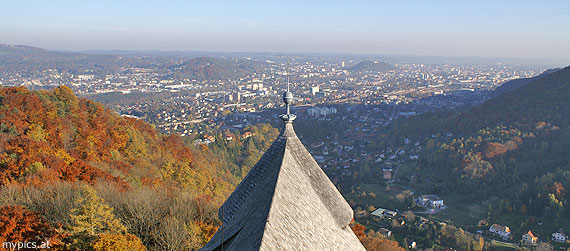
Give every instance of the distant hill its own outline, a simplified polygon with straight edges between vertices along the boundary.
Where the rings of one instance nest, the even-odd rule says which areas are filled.
[[[392,70],[396,69],[393,65],[383,62],[365,60],[359,63],[358,64],[348,68],[349,71],[354,72],[383,72]]]
[[[26,54],[49,53],[47,50],[35,47],[23,45],[10,45],[0,44],[0,55],[3,56],[7,55]]]
[[[196,79],[203,80],[232,79],[246,76],[256,72],[261,72],[264,68],[264,64],[260,62],[248,60],[240,60],[222,59],[207,57],[200,57],[186,60],[181,64],[170,66],[171,76],[176,79]]]
[[[38,72],[56,68],[60,72],[66,72],[76,74],[84,73],[105,74],[120,72],[122,68],[131,65],[144,64],[144,61],[115,55],[89,55],[80,53],[52,51],[34,47],[21,45],[0,45],[0,70],[6,72],[17,72],[25,76],[32,76]]]
[[[505,83],[498,87],[491,93],[491,97],[495,97],[514,90],[531,82],[535,80],[537,80],[541,78],[557,71],[561,69],[550,69],[545,71],[541,74],[537,76],[529,78],[525,78],[512,80]]]
[[[134,51],[128,54],[111,54],[115,51],[101,51],[92,54],[81,52],[64,52],[52,51],[34,47],[21,45],[0,45],[0,71],[7,72],[16,72],[24,76],[30,76],[46,70],[55,69],[61,72],[76,74],[82,74],[86,73],[100,75],[121,73],[128,68],[148,68],[162,76],[171,77],[177,80],[189,79],[206,80],[215,80],[242,77],[255,72],[260,72],[264,70],[266,63],[253,60],[239,59],[232,59],[220,57],[210,57],[188,58],[195,54],[187,53],[178,57],[173,57],[168,53],[149,53],[144,51],[138,52]]]

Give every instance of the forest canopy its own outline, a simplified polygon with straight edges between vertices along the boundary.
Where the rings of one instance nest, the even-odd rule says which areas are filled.
[[[50,241],[51,247],[99,250],[104,246],[120,248],[127,246],[140,250],[149,249],[190,250],[203,246],[215,232],[220,223],[217,217],[217,208],[231,192],[240,179],[232,174],[207,146],[187,146],[179,136],[159,134],[154,127],[140,120],[123,117],[98,103],[79,98],[65,85],[49,91],[30,91],[23,87],[0,87],[0,208],[2,240],[10,241]],[[94,218],[86,218],[85,215],[98,215]]]

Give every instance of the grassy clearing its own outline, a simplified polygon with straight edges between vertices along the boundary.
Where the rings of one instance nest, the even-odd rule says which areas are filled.
[[[518,247],[514,247],[510,245],[500,242],[495,242],[493,248],[493,250],[500,251],[509,251],[522,250],[522,249]]]
[[[479,220],[486,218],[487,214],[487,208],[480,204],[475,204],[466,202],[464,198],[459,194],[450,194],[446,196],[441,196],[448,208],[432,216],[441,221],[449,222],[455,225],[465,228],[469,226],[474,226],[478,224]]]
[[[348,201],[355,201],[359,205],[371,205],[377,208],[384,208],[393,210],[397,209],[401,210],[407,208],[404,202],[401,201],[396,198],[396,195],[403,191],[402,189],[396,186],[393,186],[389,188],[382,184],[361,184],[355,191],[354,193],[348,193],[344,195]],[[375,196],[370,196],[371,193],[375,194]],[[365,192],[366,196],[363,196]]]

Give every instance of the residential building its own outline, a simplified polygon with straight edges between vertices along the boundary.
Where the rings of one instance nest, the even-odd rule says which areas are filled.
[[[386,210],[387,209],[379,208],[377,209],[370,214],[375,218],[382,219],[384,217],[384,213]]]
[[[226,141],[232,141],[233,139],[233,135],[231,134],[226,134],[225,137],[226,137]]]
[[[533,244],[537,243],[538,238],[533,232],[529,230],[528,232],[523,235],[522,236],[522,241],[523,241],[528,244]]]
[[[397,214],[397,212],[395,211],[389,210],[385,210],[384,212],[384,216],[391,218],[395,217]]]
[[[408,249],[415,249],[417,245],[417,243],[416,242],[412,240],[408,240],[407,243]]]
[[[509,227],[497,224],[493,224],[489,229],[489,231],[502,237],[506,239],[507,238],[510,236],[511,232]]]
[[[319,87],[320,86],[315,86],[311,87],[311,94],[314,96],[318,93],[320,92]]]
[[[393,169],[391,168],[383,168],[383,179],[388,180],[392,179],[392,173]]]
[[[316,118],[325,117],[331,114],[333,114],[337,113],[337,109],[333,107],[313,107],[307,110],[307,114],[311,117]]]
[[[245,132],[242,137],[245,139],[251,137],[252,135],[252,133],[248,131],[249,132]]]
[[[432,194],[427,194],[429,195],[423,195],[419,196],[416,200],[416,204],[419,206],[427,208],[438,209],[443,208],[445,207],[444,202],[443,200],[436,195]]]
[[[392,232],[389,230],[385,228],[381,228],[377,230],[377,233],[381,235],[386,238],[389,238],[391,236]]]
[[[568,237],[562,229],[562,227],[559,231],[552,234],[552,240],[561,243],[565,243],[568,239]]]

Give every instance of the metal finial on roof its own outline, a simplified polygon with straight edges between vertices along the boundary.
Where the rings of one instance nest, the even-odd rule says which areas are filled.
[[[283,95],[283,100],[286,105],[286,114],[283,114],[279,117],[286,122],[292,122],[296,117],[296,115],[290,113],[290,107],[292,103],[294,98],[292,93],[290,90],[289,73],[288,75],[289,65],[289,61],[287,61],[287,67],[286,71],[287,79],[287,90]]]

